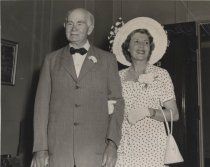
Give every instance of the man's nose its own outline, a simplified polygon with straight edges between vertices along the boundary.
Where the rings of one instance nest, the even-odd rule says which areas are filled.
[[[78,29],[76,24],[73,24],[72,29],[74,31],[76,31]]]

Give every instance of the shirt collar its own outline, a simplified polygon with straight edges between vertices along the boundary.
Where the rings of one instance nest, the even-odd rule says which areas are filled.
[[[88,51],[90,47],[90,44],[88,40],[87,41],[83,47]]]
[[[87,40],[85,44],[79,48],[83,48],[82,47],[84,48],[88,51],[90,47],[90,44],[88,40]],[[68,45],[71,47],[71,44]]]

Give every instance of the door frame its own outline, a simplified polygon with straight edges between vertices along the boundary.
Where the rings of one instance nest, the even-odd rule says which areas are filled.
[[[198,95],[199,117],[199,159],[200,167],[205,167],[205,163],[204,146],[204,128],[203,111],[203,105],[202,84],[202,76],[201,59],[201,30],[200,26],[203,24],[210,23],[210,21],[201,21],[196,23],[196,34],[198,39],[197,48],[197,70],[198,76],[197,74],[198,88]]]
[[[200,167],[204,167],[204,155],[203,138],[203,113],[202,96],[202,85],[201,80],[202,82],[202,75],[201,77],[202,72],[201,65],[201,50],[200,33],[200,24],[198,21],[196,24],[196,34],[198,38],[197,41],[198,41],[197,46],[198,44],[196,52],[197,54],[197,74],[198,90],[198,103],[199,121],[199,161]]]

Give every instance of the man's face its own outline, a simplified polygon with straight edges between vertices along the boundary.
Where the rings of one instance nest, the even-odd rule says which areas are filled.
[[[81,10],[74,10],[68,15],[67,20],[65,24],[66,36],[67,38],[70,42],[71,44],[76,46],[79,47],[85,44],[87,40],[87,37],[90,33],[91,35],[92,29],[90,19],[90,18],[87,14],[87,13]]]

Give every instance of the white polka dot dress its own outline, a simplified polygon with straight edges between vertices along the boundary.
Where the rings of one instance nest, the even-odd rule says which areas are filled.
[[[142,120],[138,121],[135,125],[130,125],[127,120],[127,115],[129,111],[135,110],[139,108],[139,106],[151,108],[158,108],[160,103],[175,98],[173,85],[170,76],[166,70],[156,66],[147,64],[146,73],[154,73],[156,77],[154,81],[150,84],[146,85],[140,82],[129,81],[125,81],[124,79],[129,69],[129,68],[120,71],[121,82],[122,84],[123,95],[125,102],[125,107],[124,120],[122,126],[122,136],[118,150],[118,157],[117,162],[115,167],[166,167],[164,164],[164,156],[166,144],[166,134],[165,130],[164,123],[147,117]]]

